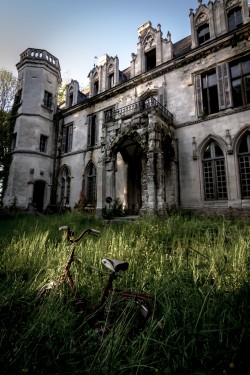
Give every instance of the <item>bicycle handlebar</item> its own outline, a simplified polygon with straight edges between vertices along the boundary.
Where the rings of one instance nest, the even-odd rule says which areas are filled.
[[[82,239],[83,236],[88,233],[91,234],[95,235],[99,235],[101,233],[98,230],[89,228],[84,230],[76,239],[72,238],[74,232],[71,231],[70,227],[66,226],[62,226],[58,228],[60,229],[58,230],[63,231],[67,231],[67,239],[70,243],[74,243],[77,242]]]

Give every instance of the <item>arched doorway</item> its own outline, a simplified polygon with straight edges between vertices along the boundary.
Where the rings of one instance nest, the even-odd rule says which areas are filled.
[[[37,180],[34,184],[33,199],[33,203],[38,211],[41,212],[43,211],[44,201],[45,183],[45,181],[41,180]]]
[[[141,147],[139,143],[129,138],[127,138],[122,140],[119,144],[116,149],[116,155],[121,155],[123,160],[124,184],[123,189],[125,193],[124,196],[125,204],[129,215],[135,215],[139,214],[140,209],[142,205],[141,179],[142,173],[142,151]],[[116,197],[119,197],[119,193],[118,189],[119,183],[118,178],[116,178]],[[119,159],[120,158],[116,158],[118,163]],[[117,165],[116,172],[118,168]]]

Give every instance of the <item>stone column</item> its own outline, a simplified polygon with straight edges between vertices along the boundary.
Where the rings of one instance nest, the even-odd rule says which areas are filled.
[[[114,179],[114,161],[112,158],[108,158],[106,161],[106,195],[105,200],[106,198],[106,197],[110,197],[113,199],[115,198],[115,194]]]
[[[156,175],[155,164],[155,151],[156,131],[155,133],[156,123],[155,115],[152,111],[152,113],[148,115],[149,120],[148,127],[148,131],[149,135],[148,142],[147,165],[147,187],[148,201],[147,206],[149,213],[155,213],[156,207],[156,183],[155,179]]]

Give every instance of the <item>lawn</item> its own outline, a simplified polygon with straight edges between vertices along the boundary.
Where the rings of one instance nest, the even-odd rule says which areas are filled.
[[[249,374],[248,358],[250,353],[250,248],[249,244],[250,220],[231,220],[222,218],[203,218],[174,214],[162,219],[156,217],[144,218],[132,223],[108,225],[92,216],[77,212],[60,215],[42,215],[30,214],[2,215],[0,219],[0,358],[1,374],[30,374],[38,375],[73,374],[91,375],[140,374],[180,375],[239,374]],[[122,318],[117,320],[117,324],[106,334],[101,336],[89,326],[87,316],[75,312],[72,295],[67,284],[63,284],[55,291],[39,301],[38,294],[42,286],[51,281],[58,281],[70,253],[70,246],[65,240],[64,234],[57,229],[63,225],[68,225],[78,234],[83,229],[91,227],[101,231],[100,237],[87,237],[76,247],[76,259],[71,268],[77,290],[89,307],[99,302],[108,272],[100,262],[105,256],[130,262],[129,267],[116,282],[116,287],[152,294],[152,313],[144,330],[135,335],[129,335]]]

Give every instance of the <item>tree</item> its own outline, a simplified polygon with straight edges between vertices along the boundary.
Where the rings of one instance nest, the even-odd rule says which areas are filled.
[[[7,112],[11,109],[16,91],[17,85],[17,79],[13,74],[13,73],[7,70],[1,68],[0,73],[0,110]]]
[[[5,186],[8,170],[9,159],[8,155],[10,151],[11,135],[13,128],[10,123],[11,115],[11,110],[13,103],[17,86],[17,78],[13,74],[13,73],[7,70],[1,69],[0,72],[0,207],[2,200],[2,194]]]

